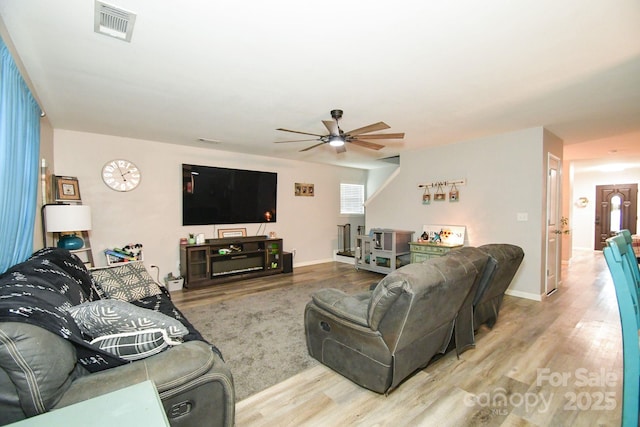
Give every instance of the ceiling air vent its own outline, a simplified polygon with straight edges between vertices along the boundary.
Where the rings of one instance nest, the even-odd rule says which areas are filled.
[[[136,17],[133,13],[120,9],[116,7],[99,1],[95,1],[95,7],[94,30],[95,32],[130,42]]]

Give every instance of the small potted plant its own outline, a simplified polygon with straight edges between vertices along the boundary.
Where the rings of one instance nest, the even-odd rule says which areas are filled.
[[[194,244],[196,243],[195,239],[195,235],[193,233],[189,233],[188,243],[190,244]]]

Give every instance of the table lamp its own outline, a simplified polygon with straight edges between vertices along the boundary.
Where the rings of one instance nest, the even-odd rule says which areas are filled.
[[[60,233],[60,237],[57,244],[58,247],[70,250],[80,249],[84,244],[83,239],[75,234],[75,232],[91,230],[92,226],[91,219],[91,210],[89,206],[81,205],[74,205],[61,204],[57,205],[45,205],[45,226],[46,232]]]

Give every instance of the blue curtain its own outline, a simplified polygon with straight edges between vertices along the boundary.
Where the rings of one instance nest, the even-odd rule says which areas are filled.
[[[4,41],[0,37],[0,274],[15,264],[21,262],[30,256],[33,250],[34,224],[36,216],[38,179],[38,163],[40,139],[40,109],[23,79]]]

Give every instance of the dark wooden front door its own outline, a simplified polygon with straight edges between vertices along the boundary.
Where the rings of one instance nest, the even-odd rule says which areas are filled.
[[[637,206],[638,184],[620,184],[616,185],[600,185],[596,186],[595,221],[595,250],[602,250],[605,244],[606,239],[614,235],[621,229],[628,229],[632,234],[636,234],[637,214]]]

